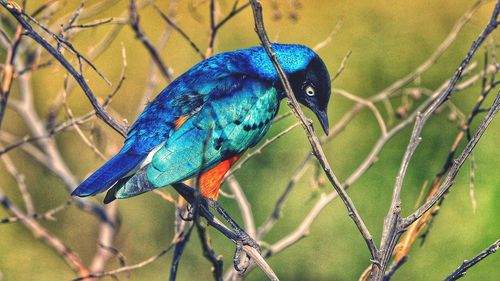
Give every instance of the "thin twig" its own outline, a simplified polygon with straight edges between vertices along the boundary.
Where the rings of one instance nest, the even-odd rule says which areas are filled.
[[[464,276],[465,276],[467,270],[481,261],[490,255],[496,252],[500,247],[500,240],[496,240],[492,245],[487,248],[470,260],[466,260],[451,274],[444,279],[446,281],[451,281],[459,279]]]
[[[15,8],[9,6],[5,1],[0,1],[0,4],[10,12],[23,27],[25,30],[26,34],[34,40],[44,48],[68,70],[68,71],[79,84],[96,111],[98,116],[112,128],[123,136],[126,136],[127,128],[111,117],[101,104],[100,105],[81,73],[77,72],[73,66],[64,57],[61,53],[37,33],[27,21],[23,17],[23,13]]]
[[[326,39],[315,45],[312,49],[316,52],[328,45],[332,40],[335,35],[336,35],[343,25],[344,21],[342,17],[341,19],[338,20],[336,25],[334,28],[327,37]]]
[[[19,44],[21,40],[22,30],[22,26],[18,24],[15,34],[13,42],[7,50],[6,61],[5,66],[4,64],[3,79],[0,89],[0,128],[2,123],[5,112],[9,95],[13,80],[14,76],[14,62]]]
[[[200,49],[188,35],[178,26],[165,14],[164,14],[156,4],[152,5],[155,9],[165,21],[168,25],[180,34],[182,38],[186,40],[195,52],[199,55],[202,60],[205,59],[205,56]]]
[[[458,36],[459,33],[465,25],[472,17],[476,11],[480,8],[483,3],[489,2],[484,0],[477,0],[472,6],[455,24],[450,32],[442,43],[438,46],[434,52],[429,58],[413,71],[402,78],[396,81],[386,88],[379,93],[371,101],[379,101],[384,99],[414,80],[419,77],[432,66],[435,64],[435,63],[443,54],[455,40]]]
[[[67,94],[63,95],[63,107],[64,107],[69,120],[74,124],[74,128],[77,133],[83,141],[97,156],[103,160],[107,159],[101,151],[87,138],[79,126],[75,121],[75,119],[73,113],[71,109],[68,105],[66,101],[66,95]],[[63,88],[66,89],[67,87],[67,79],[65,79],[64,86]]]
[[[13,177],[16,182],[22,196],[26,210],[26,215],[31,216],[35,215],[35,208],[33,202],[33,200],[26,183],[25,175],[20,172],[17,168],[9,155],[0,155],[0,158],[4,164],[8,173]],[[0,148],[4,148],[1,144]]]
[[[34,213],[29,215],[27,214],[26,216],[33,219],[38,220],[42,219],[47,220],[51,220],[51,221],[55,220],[55,219],[54,215],[66,209],[73,204],[70,200],[58,206],[43,213]],[[20,222],[22,219],[16,216],[12,216],[7,218],[0,220],[0,224],[5,224],[9,223]]]
[[[212,268],[212,273],[215,281],[222,281],[223,273],[223,263],[222,256],[217,255],[212,245],[211,240],[206,230],[206,226],[202,224],[199,220],[199,218],[195,218],[195,225],[198,231],[199,236],[200,240],[202,246],[203,254],[211,263],[213,267]]]
[[[352,53],[352,52],[350,49],[343,58],[339,67],[332,77],[331,79],[331,83],[332,83],[341,75],[344,70],[348,60],[350,57]]]
[[[25,214],[13,203],[6,196],[0,187],[0,203],[7,212],[19,218],[21,223],[37,238],[42,240],[49,246],[80,276],[84,276],[88,274],[89,270],[76,253],[73,251],[58,238],[49,232],[43,227],[33,218],[30,217]]]
[[[228,15],[227,15],[217,23],[215,23],[215,1],[211,0],[210,7],[210,34],[208,46],[205,53],[204,57],[209,57],[213,54],[213,50],[216,37],[219,30],[221,28],[231,19],[237,15],[246,8],[250,6],[250,3],[246,3],[239,7],[237,7],[239,1],[235,1],[231,10]]]
[[[79,281],[84,280],[90,278],[95,278],[107,276],[113,276],[119,273],[126,272],[128,272],[136,269],[141,268],[153,262],[154,262],[166,254],[172,249],[175,244],[176,243],[171,243],[167,248],[163,250],[159,253],[145,260],[133,265],[118,268],[114,270],[102,272],[97,272],[90,274],[74,279],[72,280],[75,281]]]
[[[146,85],[140,101],[139,101],[137,109],[137,116],[143,111],[145,107],[150,101],[159,82],[158,75],[158,68],[156,64],[152,63],[148,63],[149,67],[148,74],[146,75],[147,79]],[[158,40],[156,47],[157,50],[161,52],[165,47],[167,43],[171,36],[173,28],[170,26],[166,27],[168,28],[164,28]],[[170,1],[166,16],[169,18],[174,18],[177,12],[180,0]],[[153,58],[150,59],[153,62]]]
[[[149,53],[153,60],[160,70],[165,79],[169,82],[173,81],[173,76],[170,70],[161,57],[157,50],[145,34],[139,23],[139,17],[136,5],[135,0],[130,0],[129,6],[130,18],[130,24],[137,38],[144,46]]]
[[[170,273],[169,280],[171,281],[175,281],[177,276],[178,267],[180,263],[181,258],[185,248],[190,238],[194,225],[191,221],[187,231],[185,231],[186,223],[180,216],[180,212],[176,212],[176,223],[178,217],[183,222],[177,225],[176,226],[176,239],[180,242],[176,243],[173,255]],[[177,208],[178,211],[181,208]]]
[[[279,133],[270,139],[266,139],[264,143],[250,153],[249,153],[242,159],[238,162],[238,164],[233,166],[230,171],[226,174],[224,178],[226,179],[230,176],[231,176],[238,170],[247,162],[252,158],[257,155],[262,153],[262,150],[283,136],[288,133],[299,125],[299,123],[295,123]]]
[[[245,228],[245,230],[250,237],[255,238],[256,236],[256,231],[255,227],[254,216],[251,209],[251,206],[246,197],[239,183],[233,175],[230,176],[225,179],[231,189],[242,215],[243,221]]]

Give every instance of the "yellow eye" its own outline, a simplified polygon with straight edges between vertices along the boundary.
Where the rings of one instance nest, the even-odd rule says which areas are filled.
[[[315,95],[315,89],[311,86],[307,86],[305,90],[306,95],[311,96],[311,97]]]

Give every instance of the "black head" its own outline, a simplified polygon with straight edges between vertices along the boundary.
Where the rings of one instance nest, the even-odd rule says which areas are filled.
[[[289,76],[289,80],[296,98],[301,103],[315,113],[325,133],[328,134],[329,126],[327,112],[327,108],[331,92],[331,82],[329,74],[325,65],[319,56],[315,56],[304,69],[290,74]]]

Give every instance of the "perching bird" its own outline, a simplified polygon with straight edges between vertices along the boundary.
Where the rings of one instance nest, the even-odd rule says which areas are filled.
[[[229,169],[247,149],[257,144],[269,130],[272,120],[278,112],[280,101],[286,96],[280,79],[263,47],[252,48],[217,54],[199,63],[180,76],[167,87],[149,104],[131,127],[121,150],[117,154],[80,184],[71,194],[82,197],[94,195],[109,190],[103,202],[108,203],[116,199],[132,197],[154,189],[163,187],[195,177],[201,173],[200,182],[201,193],[204,197],[216,200],[221,182],[225,174]],[[330,77],[324,63],[317,54],[305,46],[295,45],[273,44],[277,59],[287,75],[298,101],[310,109],[316,114],[323,129],[328,132],[327,105],[330,97]]]

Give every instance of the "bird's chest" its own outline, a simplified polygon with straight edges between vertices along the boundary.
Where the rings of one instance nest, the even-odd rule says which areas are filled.
[[[279,100],[275,88],[256,87],[249,89],[244,92],[226,99],[220,99],[212,103],[205,105],[203,112],[193,123],[194,127],[207,134],[207,144],[213,149],[219,152],[225,158],[243,151],[259,142],[270,128],[271,122],[278,110],[279,104]]]
[[[242,144],[246,147],[242,150],[255,145],[261,140],[268,131],[271,125],[271,123],[277,112],[279,107],[279,100],[275,91],[272,87],[266,94],[260,96],[251,104],[249,109],[246,114],[241,115],[234,129],[236,133],[230,142],[230,145],[235,146]]]

